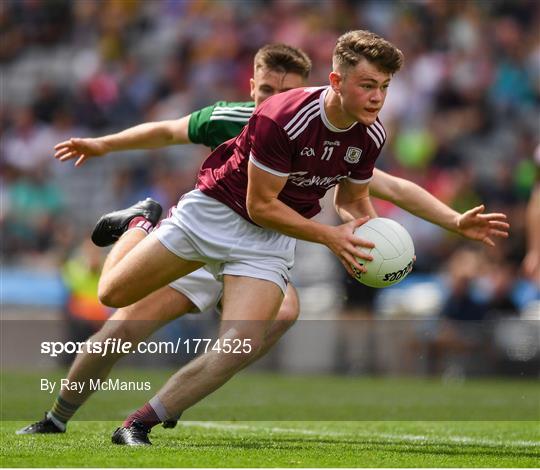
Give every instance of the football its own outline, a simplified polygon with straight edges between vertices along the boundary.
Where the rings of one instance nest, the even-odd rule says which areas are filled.
[[[353,267],[356,279],[367,286],[378,288],[386,287],[396,284],[404,279],[412,269],[414,254],[414,245],[411,237],[405,228],[397,222],[391,219],[379,217],[370,220],[355,230],[355,236],[374,242],[375,246],[372,250],[364,250],[373,256],[373,261],[356,259],[368,269],[364,274]]]

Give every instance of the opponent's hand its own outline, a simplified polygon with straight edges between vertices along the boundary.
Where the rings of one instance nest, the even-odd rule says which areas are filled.
[[[69,140],[59,143],[54,147],[55,151],[54,158],[62,162],[65,161],[77,158],[75,165],[77,167],[82,165],[88,158],[103,156],[109,151],[106,146],[100,139],[94,138],[71,138]]]
[[[491,237],[508,238],[508,232],[510,225],[506,222],[507,216],[502,213],[495,213],[483,214],[485,209],[484,205],[480,205],[460,215],[457,219],[457,232],[463,236],[473,240],[480,241],[491,247],[495,247],[495,243]]]
[[[325,245],[336,255],[347,271],[352,277],[356,277],[351,266],[352,264],[358,271],[365,272],[368,270],[358,262],[356,258],[364,259],[370,261],[374,258],[357,247],[372,248],[375,246],[372,242],[359,238],[354,235],[354,230],[369,220],[369,215],[338,226],[330,228]]]

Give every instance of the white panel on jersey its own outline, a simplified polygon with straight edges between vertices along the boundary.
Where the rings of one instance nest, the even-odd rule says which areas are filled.
[[[355,179],[348,177],[347,180],[355,184],[363,184],[367,183],[373,179],[373,176],[370,176],[372,177],[362,180]]]
[[[375,135],[372,130],[368,127],[366,129],[368,135],[371,137],[375,144],[377,148],[379,148],[381,147],[381,143],[378,136]]]
[[[249,160],[256,166],[261,169],[276,176],[283,177],[288,177],[290,173],[286,173],[280,172],[265,165],[260,162],[259,162],[254,158],[253,154],[250,154]]]
[[[383,139],[386,139],[386,134],[384,128],[380,122],[377,121],[376,120],[372,126],[374,126],[378,128],[383,137]]]
[[[288,132],[292,125],[296,127],[296,123],[302,120],[306,114],[310,112],[313,108],[317,107],[318,105],[317,101],[313,101],[302,108],[284,127],[284,130]]]
[[[315,109],[317,110],[311,111],[311,113],[306,118],[301,121],[302,126],[292,134],[289,134],[290,139],[293,140],[297,137],[305,130],[309,123],[313,119],[321,114],[319,109]]]

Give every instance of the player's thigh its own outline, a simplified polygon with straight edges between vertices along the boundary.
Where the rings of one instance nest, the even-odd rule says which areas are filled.
[[[222,319],[227,321],[230,320],[258,320],[267,321],[272,320],[275,316],[283,299],[283,295],[282,291],[278,285],[271,281],[252,277],[231,275],[224,275],[224,291],[222,300],[223,306]]]
[[[103,336],[120,337],[133,342],[144,340],[160,328],[171,321],[187,313],[195,311],[196,308],[190,299],[184,294],[168,286],[166,286],[150,294],[139,301],[126,307],[118,309],[108,320],[103,329]]]
[[[223,307],[222,320],[220,331],[221,335],[234,336],[241,338],[249,338],[256,348],[262,346],[264,335],[278,311],[283,299],[282,289],[272,281],[242,276],[224,275],[224,292],[222,302]]]
[[[196,307],[193,311],[198,311],[203,312],[217,307],[222,296],[223,290],[223,282],[216,280],[214,276],[203,267],[183,277],[176,280],[169,284],[170,287],[184,294]]]
[[[154,234],[150,234],[129,252],[100,282],[100,298],[106,305],[115,306],[122,306],[129,305],[143,298],[152,292],[189,273],[203,266],[201,262],[188,260],[181,258],[164,246]]]

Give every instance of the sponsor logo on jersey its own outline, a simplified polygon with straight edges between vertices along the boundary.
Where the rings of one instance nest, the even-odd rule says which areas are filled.
[[[362,149],[355,147],[350,146],[347,150],[344,159],[347,162],[353,164],[358,163],[362,154]]]
[[[340,145],[340,141],[337,140],[333,141],[329,141],[325,140],[323,145],[326,146],[338,146]]]
[[[326,189],[330,188],[334,186],[339,183],[342,179],[347,178],[347,175],[339,175],[328,177],[322,177],[317,175],[309,176],[305,176],[309,172],[305,171],[300,171],[298,172],[294,172],[290,174],[288,180],[293,184],[300,187],[304,187],[317,186]]]
[[[309,147],[304,147],[301,152],[300,155],[302,156],[306,156],[310,157],[315,155],[315,152],[313,148]]]

